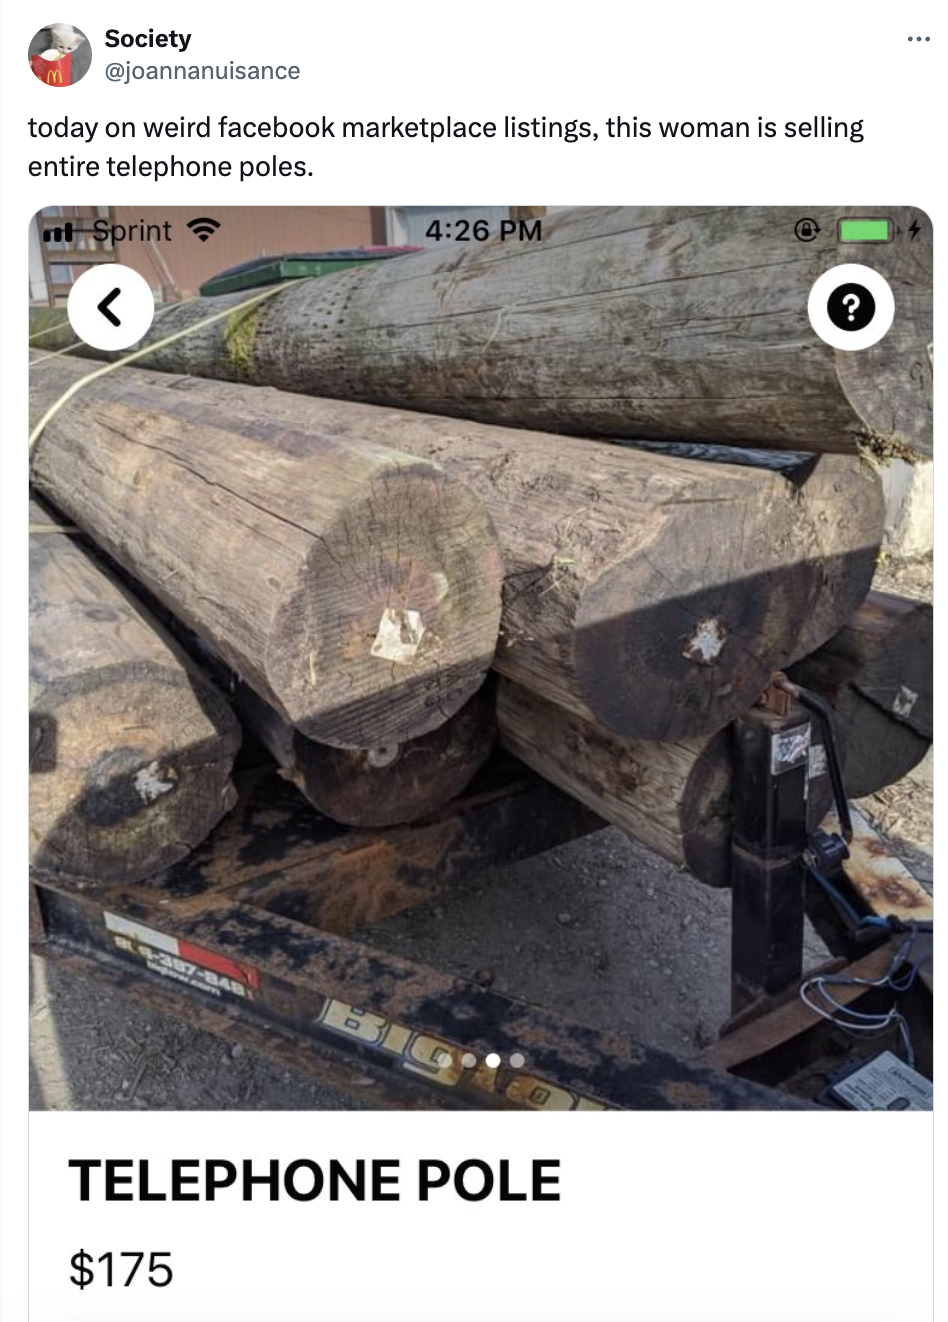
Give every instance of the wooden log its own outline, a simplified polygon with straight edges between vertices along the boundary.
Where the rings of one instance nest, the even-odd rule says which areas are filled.
[[[31,502],[30,573],[30,861],[35,870],[77,878],[137,882],[183,858],[202,840],[236,801],[229,774],[241,739],[238,723],[218,691],[193,667],[163,629],[71,536],[54,530],[60,521],[35,502]]]
[[[695,739],[660,742],[619,740],[601,727],[546,702],[522,688],[501,679],[498,687],[497,716],[500,743],[528,766],[668,861],[692,871],[697,878],[716,887],[729,884],[730,815],[730,781],[727,730]]]
[[[787,659],[788,664],[814,650],[838,628],[839,620],[857,609],[871,587],[885,528],[885,500],[878,473],[868,464],[848,456],[828,454],[813,457],[784,476],[798,490],[800,503],[817,534],[816,567],[821,579],[811,610],[799,619],[796,637]]]
[[[501,679],[498,686],[497,707],[498,735],[500,744],[546,779],[674,865],[688,869],[699,880],[716,888],[730,885],[731,801],[732,781],[729,729],[698,738],[661,742],[620,740],[601,727],[546,702],[518,686]],[[807,819],[815,827],[832,803],[832,792],[823,758],[812,758]]]
[[[878,591],[870,593],[845,626],[794,670],[794,677],[822,692],[832,694],[844,684],[850,684],[893,720],[906,725],[930,742],[933,737],[933,610],[930,603]]]
[[[856,611],[870,591],[885,530],[885,500],[878,474],[870,465],[848,456],[768,451],[689,442],[646,442],[637,444],[651,452],[710,463],[728,463],[780,472],[796,491],[799,503],[816,532],[816,556],[821,585],[810,612],[800,619],[786,665],[811,653],[832,635],[838,621]]]
[[[874,591],[855,613],[849,623],[822,647],[789,670],[792,679],[824,696],[834,708],[847,794],[856,798],[875,792],[903,778],[925,755],[933,740],[933,614],[930,604]]]
[[[266,426],[297,425],[341,441],[360,437],[436,463],[455,481],[468,487],[488,508],[502,542],[505,567],[503,618],[495,668],[518,683],[628,738],[672,739],[719,728],[756,700],[774,671],[795,654],[802,636],[812,648],[840,627],[866,589],[882,521],[877,476],[855,456],[810,457],[803,483],[764,468],[706,463],[605,444],[330,400],[305,399],[285,392],[243,389],[239,397],[244,416]],[[126,369],[212,413],[232,407],[232,385]],[[827,517],[833,501],[853,517]],[[827,553],[832,544],[838,552],[830,573]]]
[[[370,747],[412,738],[434,729],[462,706],[483,681],[494,650],[499,622],[502,567],[496,535],[480,500],[433,465],[352,433],[344,438],[250,415],[242,406],[249,389],[231,388],[225,401],[215,403],[153,386],[133,369],[122,369],[83,388],[51,418],[33,453],[33,482],[111,556],[219,653],[238,674],[307,736],[338,746]],[[66,357],[44,362],[31,376],[31,426],[89,369],[80,360]]]
[[[337,748],[307,739],[235,674],[206,642],[186,626],[140,586],[129,584],[145,595],[145,602],[186,653],[226,697],[245,728],[276,761],[281,776],[295,786],[322,815],[349,826],[375,828],[406,824],[428,815],[460,795],[491,754],[496,738],[494,677],[490,675],[468,702],[435,730],[404,742],[367,748]]]
[[[486,760],[495,742],[493,685],[485,684],[460,710],[432,732],[407,741],[363,749],[338,749],[306,739],[245,685],[238,685],[232,698],[244,726],[257,736],[279,765],[281,772],[320,812],[338,822],[357,827],[388,827],[412,822],[440,808],[463,791]]]
[[[288,285],[284,293],[156,353],[149,366],[513,425],[590,436],[702,439],[732,444],[846,453],[867,445],[881,455],[932,452],[932,378],[931,223],[923,217],[916,238],[874,246],[871,261],[894,289],[895,319],[887,335],[868,352],[837,351],[816,337],[806,314],[809,290],[822,271],[852,258],[852,248],[837,242],[837,221],[848,209],[810,208],[821,229],[814,242],[801,244],[792,234],[799,210],[767,206],[734,208],[575,208],[543,219],[543,241],[461,244]],[[153,341],[247,296],[171,306],[150,332]],[[890,207],[884,212],[906,231],[918,212]]]

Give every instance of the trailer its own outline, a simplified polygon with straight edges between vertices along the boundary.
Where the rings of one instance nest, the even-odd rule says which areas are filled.
[[[604,827],[602,820],[506,756],[497,755],[462,797],[415,825],[371,831],[340,827],[318,814],[266,764],[239,773],[239,804],[195,854],[144,884],[69,883],[48,875],[32,876],[32,949],[59,966],[100,980],[199,1028],[225,1036],[374,1107],[597,1111],[611,1109],[808,1109],[826,1102],[826,1078],[878,1055],[876,1039],[840,1050],[840,1030],[801,1001],[800,987],[815,977],[841,980],[840,1000],[870,1008],[888,994],[878,985],[901,948],[899,932],[880,927],[869,948],[853,948],[818,888],[807,887],[806,907],[834,953],[822,969],[794,972],[802,948],[786,904],[767,911],[736,887],[732,963],[735,1015],[702,1059],[690,1062],[636,1040],[620,1024],[598,1029],[428,966],[394,956],[354,939],[355,929],[443,894],[484,868],[518,861]],[[931,900],[863,822],[853,853],[853,876],[871,913],[907,913],[930,925]],[[922,977],[900,999],[916,1045],[916,1068],[931,1075],[930,977]]]

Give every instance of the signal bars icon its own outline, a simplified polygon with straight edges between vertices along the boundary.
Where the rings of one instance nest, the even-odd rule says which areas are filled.
[[[206,217],[197,217],[187,222],[187,228],[199,238],[202,243],[206,243],[211,236],[220,228],[221,223],[214,218]]]
[[[52,241],[57,243],[64,242],[68,244],[71,243],[75,232],[71,221],[66,221],[64,225],[56,225],[49,228],[44,228],[42,232],[43,241],[48,243]]]

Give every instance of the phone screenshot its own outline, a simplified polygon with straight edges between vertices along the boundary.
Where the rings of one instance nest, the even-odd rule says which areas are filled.
[[[432,33],[388,13],[355,40],[336,15],[315,43],[300,37],[298,6],[253,40],[172,5],[175,14],[21,26],[19,107],[3,111],[22,192],[4,191],[4,614],[17,641],[3,660],[9,750],[5,815],[3,1136],[10,1319],[341,1319],[624,1318],[932,1318],[934,745],[934,250],[938,200],[916,142],[895,168],[895,128],[858,88],[848,98],[769,92],[764,68],[729,95],[684,40],[701,92],[608,94],[588,68],[573,94],[508,98],[434,63],[423,96],[404,84]],[[927,97],[937,32],[888,17],[885,56]],[[921,1247],[911,1270],[858,1271],[895,1216]],[[14,767],[27,702],[29,778]]]

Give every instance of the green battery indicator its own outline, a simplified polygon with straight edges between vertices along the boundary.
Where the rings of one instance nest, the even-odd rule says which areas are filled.
[[[854,218],[841,218],[838,223],[839,242],[850,243],[891,242],[895,236],[895,226],[889,218]]]

